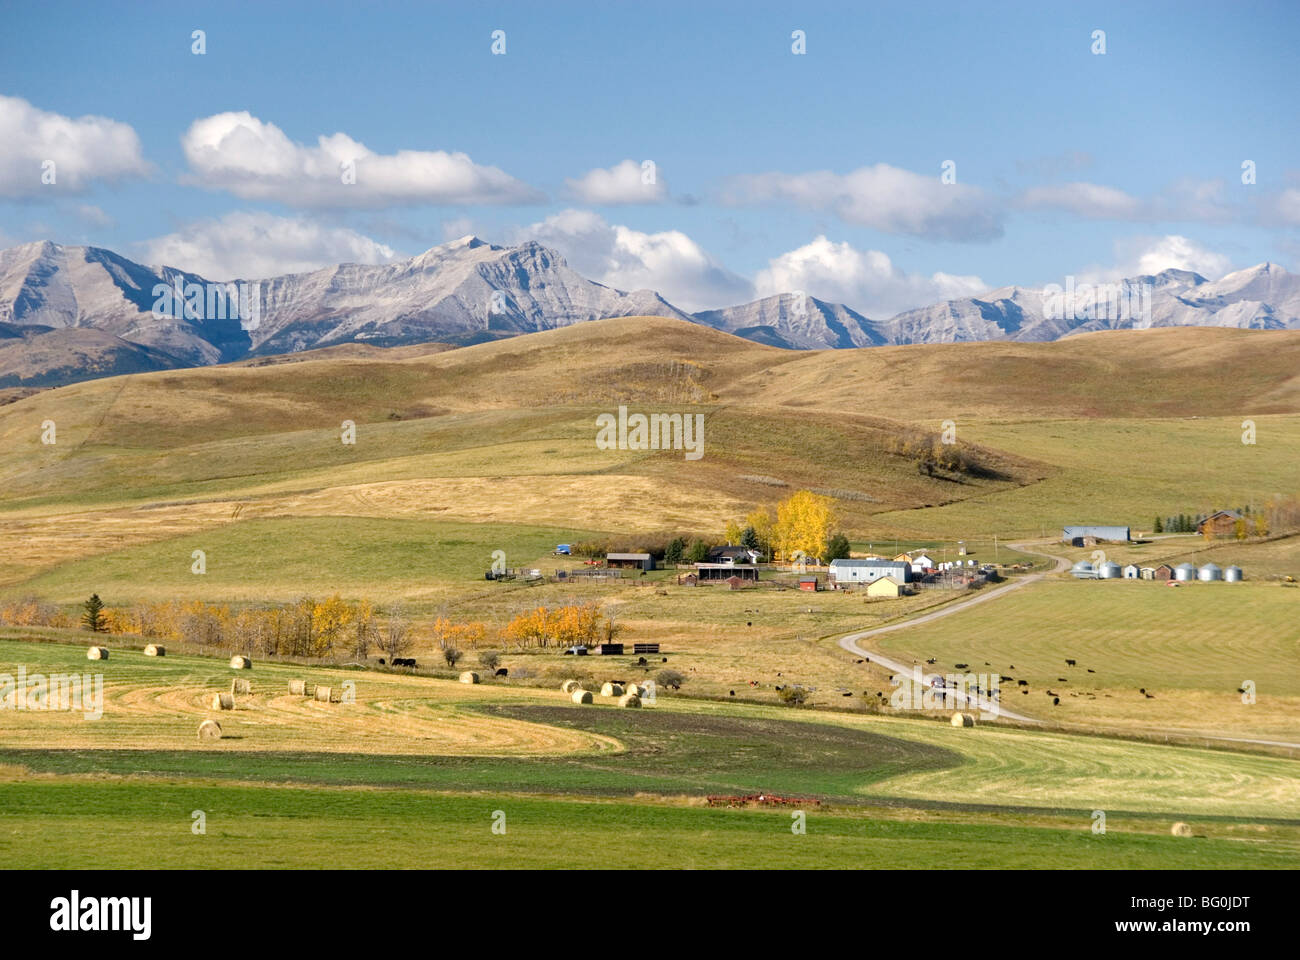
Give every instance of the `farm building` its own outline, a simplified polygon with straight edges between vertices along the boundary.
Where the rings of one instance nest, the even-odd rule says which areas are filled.
[[[1173,577],[1176,581],[1185,582],[1193,581],[1197,579],[1197,569],[1192,563],[1181,563],[1173,569]]]
[[[1224,571],[1224,580],[1227,582],[1239,582],[1243,580],[1243,573],[1242,568],[1234,565],[1227,567]]]
[[[1089,525],[1064,526],[1062,538],[1063,542],[1076,546],[1091,546],[1098,542],[1108,541],[1127,542],[1131,539],[1129,527],[1123,526]]]
[[[927,570],[934,569],[935,563],[933,559],[924,554],[919,554],[911,559],[910,563],[913,574],[920,574]]]
[[[1074,564],[1070,571],[1072,576],[1079,579],[1092,579],[1096,577],[1096,572],[1092,564],[1085,560],[1080,560]]]
[[[820,588],[819,582],[816,577],[800,577],[798,586],[801,591],[817,592]]]
[[[610,568],[626,568],[646,570],[653,570],[655,566],[653,558],[650,553],[608,553],[606,559],[606,565]]]
[[[1237,522],[1242,519],[1242,515],[1236,511],[1224,510],[1219,510],[1205,518],[1196,524],[1196,532],[1204,536],[1208,528],[1211,536],[1216,537],[1223,537],[1232,536],[1236,533]]]
[[[1173,568],[1167,564],[1162,564],[1154,568],[1153,573],[1153,579],[1160,580],[1168,580],[1173,579]]]
[[[1141,574],[1139,567],[1133,564],[1129,564],[1124,567],[1122,572],[1125,579],[1139,579]]]
[[[735,590],[740,589],[748,585],[756,582],[756,578],[749,578],[738,576],[734,574],[726,578],[725,582],[730,590]]]
[[[1122,569],[1120,565],[1113,561],[1105,561],[1098,566],[1096,570],[1096,577],[1099,579],[1120,579],[1122,574]]]
[[[1150,580],[1156,579],[1156,568],[1150,567],[1142,567],[1140,571],[1141,579]]]
[[[706,563],[695,563],[695,574],[699,582],[722,582],[734,577],[747,581],[758,582],[758,569],[753,566],[744,564]]]
[[[867,588],[867,594],[871,597],[887,597],[896,598],[902,596],[906,591],[903,583],[891,576],[883,576],[872,581]]]
[[[758,562],[760,555],[757,551],[743,547],[727,545],[709,548],[707,562],[725,564],[753,564]]]
[[[1197,579],[1205,582],[1214,581],[1218,581],[1222,579],[1222,571],[1220,567],[1211,562],[1203,565],[1197,572]]]
[[[908,553],[903,553],[892,558],[896,562],[903,562],[910,565],[914,562],[914,558]]]
[[[911,578],[911,567],[908,563],[879,559],[836,559],[831,562],[829,571],[831,576],[837,583],[869,583],[884,577],[891,577],[901,584],[909,582]]]

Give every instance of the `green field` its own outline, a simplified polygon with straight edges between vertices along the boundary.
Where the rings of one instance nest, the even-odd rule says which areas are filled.
[[[664,698],[638,711],[574,706],[556,690],[461,683],[353,669],[259,663],[249,676],[255,691],[235,711],[215,713],[234,737],[206,744],[178,735],[209,715],[202,691],[216,689],[233,673],[220,660],[190,656],[146,658],[137,650],[115,649],[107,662],[89,663],[67,643],[0,642],[3,671],[102,671],[107,689],[102,720],[37,711],[11,712],[0,736],[0,845],[14,867],[69,863],[78,848],[101,866],[290,866],[427,866],[431,862],[476,866],[559,866],[634,842],[645,851],[609,866],[747,866],[771,857],[771,866],[976,867],[1297,866],[1300,857],[1300,763],[1286,758],[985,726],[963,730],[941,723]],[[298,719],[278,693],[286,677],[305,674],[323,682],[353,677],[359,702]],[[704,795],[760,792],[818,798],[824,805],[807,805],[807,835],[793,835],[789,811],[712,809],[701,805]],[[377,731],[426,720],[443,733],[416,737],[417,749],[398,754],[374,752]],[[494,725],[515,727],[522,753],[478,755],[472,740]],[[1167,835],[1173,820],[1192,822],[1199,837],[1188,840]],[[356,711],[356,725],[340,731],[329,712]],[[207,835],[189,833],[194,810],[207,814]],[[1105,837],[1090,832],[1095,809],[1108,813]],[[506,811],[506,836],[490,832],[493,810]]]
[[[928,624],[879,638],[882,651],[919,659],[937,658],[936,671],[951,670],[954,663],[974,660],[979,670],[987,660],[1002,674],[1029,682],[1027,688],[1003,681],[1003,697],[1010,709],[1062,723],[1088,723],[1134,730],[1162,727],[1229,736],[1294,740],[1300,705],[1300,591],[1262,582],[1187,584],[1173,590],[1160,581],[1082,581],[1061,578],[963,612],[958,620]],[[1257,702],[1244,705],[1238,691],[1248,679],[1255,682]],[[1060,695],[1060,706],[1053,707],[1048,690]]]

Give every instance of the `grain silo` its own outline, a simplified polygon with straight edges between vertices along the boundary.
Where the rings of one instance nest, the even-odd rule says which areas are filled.
[[[1227,582],[1241,582],[1243,579],[1243,570],[1239,567],[1234,565],[1227,567],[1224,571],[1224,580]]]
[[[1173,576],[1176,581],[1187,582],[1193,581],[1197,579],[1198,572],[1196,567],[1190,563],[1183,563],[1176,566],[1173,570]]]
[[[1072,576],[1081,579],[1090,579],[1095,578],[1096,573],[1091,563],[1084,560],[1080,560],[1074,564],[1071,570]]]
[[[1111,561],[1104,561],[1097,569],[1097,577],[1100,579],[1119,579],[1122,575],[1122,568],[1117,562]]]
[[[1199,569],[1197,574],[1198,580],[1207,582],[1214,581],[1218,581],[1222,579],[1222,571],[1220,567],[1211,562],[1205,564]]]

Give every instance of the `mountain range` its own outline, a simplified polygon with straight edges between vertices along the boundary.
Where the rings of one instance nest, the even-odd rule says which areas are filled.
[[[106,249],[36,242],[0,251],[0,387],[54,385],[116,374],[205,365],[351,343],[385,346],[430,342],[464,345],[608,317],[661,316],[695,322],[763,344],[789,349],[829,349],[985,340],[1046,341],[1093,330],[1173,326],[1220,326],[1259,329],[1300,329],[1300,277],[1268,262],[1211,281],[1190,271],[1173,270],[1123,281],[1141,292],[1138,310],[1103,311],[1100,317],[1072,305],[1064,311],[1043,289],[1013,286],[912,310],[879,321],[844,306],[800,293],[785,293],[722,309],[687,313],[651,290],[620,291],[582,277],[559,253],[533,241],[505,248],[468,236],[386,265],[341,264],[310,272],[253,281],[214,282],[174,267],[148,267]]]

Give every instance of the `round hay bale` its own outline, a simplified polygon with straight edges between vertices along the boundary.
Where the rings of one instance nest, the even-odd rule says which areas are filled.
[[[581,689],[575,689],[571,694],[571,699],[574,704],[592,704],[594,701],[593,695],[588,691]]]
[[[306,685],[306,681],[299,679],[288,681],[288,691],[290,695],[299,695],[297,696],[307,695]]]
[[[954,713],[951,719],[951,725],[955,727],[973,727],[975,724],[975,718],[972,714]]]
[[[639,696],[635,694],[628,693],[619,697],[618,702],[619,707],[626,708],[641,708],[641,700]]]
[[[562,692],[566,694],[572,694],[575,690],[580,688],[580,684],[578,680],[574,679],[568,679],[563,682],[561,686]]]
[[[231,669],[252,669],[252,662],[250,658],[242,656],[232,656],[230,662]]]
[[[228,693],[214,693],[211,700],[211,708],[214,710],[234,710],[234,699],[232,694]]]
[[[460,674],[459,679],[460,682],[468,684],[476,684],[480,682],[479,674],[471,671],[465,671]]]
[[[219,723],[213,720],[209,719],[201,722],[198,728],[198,738],[201,740],[215,740],[222,738],[222,729]]]
[[[87,651],[87,660],[105,660],[109,658],[109,652],[107,648],[96,646],[90,646]]]
[[[144,649],[144,655],[154,657],[162,657],[166,655],[166,650],[164,646],[156,644],[148,644]]]
[[[620,684],[609,682],[602,684],[601,695],[607,697],[620,697],[624,695],[624,689]]]
[[[636,683],[630,683],[625,686],[625,694],[634,695],[640,698],[646,691],[644,686]]]
[[[1194,836],[1190,825],[1184,822],[1177,822],[1172,825],[1171,832],[1173,836],[1185,838]]]
[[[328,686],[321,686],[317,685],[314,690],[314,696],[315,700],[328,703],[332,701],[332,688]]]
[[[251,694],[251,686],[249,680],[238,678],[233,678],[231,685],[231,694]]]

